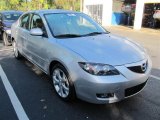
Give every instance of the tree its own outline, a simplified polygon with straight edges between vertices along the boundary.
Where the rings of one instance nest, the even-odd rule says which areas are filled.
[[[55,0],[56,7],[57,6],[61,6],[65,9],[74,10],[78,10],[79,12],[80,8],[80,0]]]
[[[19,1],[20,0],[10,0],[10,2],[9,3],[11,8],[17,10],[18,9]]]
[[[44,9],[57,8],[70,9],[78,11],[80,10],[80,0],[0,0],[0,10],[16,10],[27,11],[29,10]]]

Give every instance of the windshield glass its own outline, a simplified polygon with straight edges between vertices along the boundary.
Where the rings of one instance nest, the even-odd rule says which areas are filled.
[[[73,36],[76,37],[88,35],[94,35],[91,33],[98,34],[106,33],[106,31],[99,25],[93,20],[88,16],[82,13],[57,13],[55,14],[46,14],[45,17],[47,22],[49,26],[51,31],[55,37],[58,36],[69,36],[69,35],[73,37]]]
[[[4,13],[3,16],[3,20],[8,21],[15,21],[20,17],[21,13]]]

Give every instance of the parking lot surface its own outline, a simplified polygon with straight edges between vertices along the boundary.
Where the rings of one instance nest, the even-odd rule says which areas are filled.
[[[49,77],[24,58],[18,60],[14,58],[13,51],[11,46],[7,47],[3,47],[2,41],[0,41],[0,120],[15,120],[19,119],[26,120],[28,119],[33,120],[92,120],[153,120],[160,120],[160,93],[159,95],[160,87],[160,32],[151,32],[146,30],[140,31],[134,31],[130,29],[115,27],[111,27],[107,29],[114,34],[116,34],[130,38],[138,42],[146,48],[151,57],[153,64],[152,74],[148,81],[147,85],[142,92],[137,95],[133,97],[129,98],[117,103],[100,105],[92,104],[79,100],[69,103],[62,101],[56,94],[53,88],[52,83]]]

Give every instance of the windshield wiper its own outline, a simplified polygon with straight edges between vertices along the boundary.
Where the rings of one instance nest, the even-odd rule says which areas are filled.
[[[55,36],[55,38],[68,38],[81,37],[81,35],[75,34],[63,34]]]
[[[93,32],[89,33],[82,36],[89,36],[102,34],[109,34],[106,32]]]

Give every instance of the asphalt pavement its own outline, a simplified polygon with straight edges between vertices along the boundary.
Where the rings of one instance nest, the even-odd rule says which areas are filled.
[[[152,75],[149,79],[148,83],[144,90],[136,96],[129,98],[117,103],[100,105],[93,104],[89,103],[79,100],[75,100],[74,102],[70,103],[62,101],[56,94],[56,92],[54,91],[50,77],[45,74],[24,58],[20,60],[15,59],[13,53],[12,46],[4,47],[1,41],[0,46],[0,68],[3,67],[0,70],[0,120],[19,120],[17,119],[26,120],[28,119],[33,120],[144,120],[160,120],[160,93],[159,95],[160,87],[160,74],[159,63],[154,63],[153,62],[154,66],[152,70]],[[152,61],[156,62],[155,58],[151,56]],[[149,48],[153,48],[146,43],[145,45]],[[160,57],[156,54],[157,55],[156,59]],[[115,33],[117,32],[115,29]],[[151,54],[152,56],[152,49]],[[23,119],[20,118],[23,117]]]

